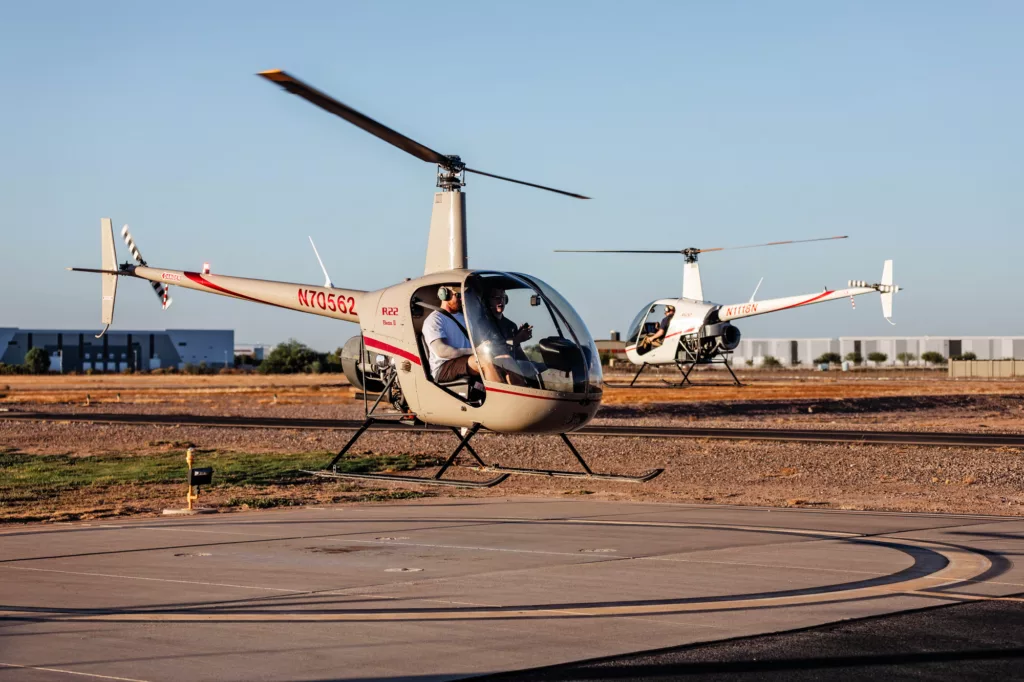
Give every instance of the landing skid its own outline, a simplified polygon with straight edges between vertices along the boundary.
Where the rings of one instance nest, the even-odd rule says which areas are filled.
[[[640,476],[594,473],[565,434],[559,435],[581,466],[583,472],[505,467],[485,463],[469,443],[479,430],[480,424],[475,424],[463,433],[454,428],[450,429],[461,441],[433,476],[412,476],[382,473],[361,473],[339,472],[336,465],[347,452],[374,422],[397,421],[370,417],[365,421],[331,462],[323,470],[303,470],[303,472],[322,478],[366,480],[448,486],[466,488],[488,488],[500,484],[513,474],[603,480],[614,480],[640,483],[649,481],[661,474],[665,469],[653,469]],[[495,477],[482,481],[443,478],[444,473],[452,466],[463,451],[468,452],[477,464],[472,468],[478,471],[498,473]]]
[[[510,474],[530,475],[554,477],[603,480],[610,480],[641,483],[649,481],[663,473],[664,469],[660,468],[651,470],[640,476],[630,476],[626,475],[594,473],[586,462],[578,452],[566,434],[560,434],[563,441],[584,470],[583,472],[526,468],[505,467],[498,465],[486,466],[479,470],[486,471],[503,472]]]
[[[337,473],[332,471],[322,470],[318,471],[310,470],[302,470],[303,472],[322,478],[367,480],[435,485],[464,488],[488,488],[498,485],[508,478],[510,474],[505,473],[485,481],[475,481],[451,479],[437,479],[426,477],[405,476],[386,474]]]

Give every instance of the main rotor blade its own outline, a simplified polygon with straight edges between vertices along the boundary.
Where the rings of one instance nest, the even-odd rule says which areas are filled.
[[[544,190],[549,191],[571,197],[586,200],[590,199],[590,197],[537,184],[505,177],[466,167],[464,171],[510,182]]]
[[[733,250],[771,246],[831,240],[845,239],[849,236],[834,236],[832,237],[818,238],[798,240],[789,240],[772,242],[760,244],[731,247],[719,247],[707,249],[695,249],[696,252],[701,253],[726,250]]]
[[[289,92],[303,98],[317,106],[357,126],[383,140],[422,160],[440,165],[447,168],[453,164],[450,158],[431,149],[353,109],[281,70],[267,70],[257,75],[277,84]]]
[[[673,254],[678,255],[682,254],[682,250],[563,250],[557,249],[553,252],[570,253],[621,253],[644,254]]]

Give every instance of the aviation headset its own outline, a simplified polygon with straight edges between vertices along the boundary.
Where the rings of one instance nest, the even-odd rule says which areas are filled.
[[[451,300],[458,292],[454,290],[454,285],[450,285],[446,286],[441,286],[438,290],[437,295],[440,301],[445,302]]]

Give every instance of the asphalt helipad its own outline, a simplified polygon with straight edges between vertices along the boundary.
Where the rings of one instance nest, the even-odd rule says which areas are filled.
[[[312,508],[254,513],[10,528],[0,531],[0,680],[126,679],[131,680],[305,680],[399,678],[440,679],[513,670],[678,645],[780,631],[943,604],[982,602],[1024,592],[1024,519],[557,500],[512,499]]]

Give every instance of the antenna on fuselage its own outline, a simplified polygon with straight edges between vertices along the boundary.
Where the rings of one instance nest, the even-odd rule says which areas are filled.
[[[760,287],[763,282],[764,277],[761,277],[752,294],[749,300],[750,303],[754,302],[756,294],[758,291]]]
[[[332,281],[321,259],[313,241],[311,236],[308,236],[309,240],[325,277],[325,288],[334,288]]]

